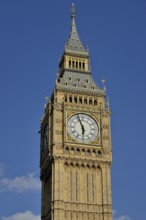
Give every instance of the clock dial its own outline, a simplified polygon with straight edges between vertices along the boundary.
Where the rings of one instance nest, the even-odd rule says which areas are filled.
[[[99,128],[97,122],[90,116],[86,114],[78,113],[80,114],[75,114],[69,118],[67,128],[68,126],[68,132],[73,139],[79,142],[84,143],[88,143],[94,141],[97,137],[99,132]]]

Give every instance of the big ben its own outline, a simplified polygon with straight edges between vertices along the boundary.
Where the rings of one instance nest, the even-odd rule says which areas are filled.
[[[99,88],[93,79],[90,67],[90,58],[88,50],[84,48],[77,32],[75,18],[75,6],[72,2],[71,25],[71,31],[68,39],[65,45],[64,52],[59,63],[58,73],[54,90],[46,105],[44,115],[41,121],[41,126],[40,133],[41,137],[40,152],[40,176],[42,184],[42,197],[41,220],[112,220],[112,209],[110,168],[112,161],[110,118],[111,112],[109,107],[109,103],[106,97],[106,88]]]

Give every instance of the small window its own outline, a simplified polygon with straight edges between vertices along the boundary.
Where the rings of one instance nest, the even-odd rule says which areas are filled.
[[[74,165],[72,162],[70,165],[73,169]]]
[[[83,71],[85,68],[85,63],[83,61]]]
[[[96,152],[94,150],[92,153],[95,158],[96,156]]]
[[[77,156],[78,155],[80,155],[80,150],[78,148],[76,151]]]
[[[65,169],[69,168],[68,167],[68,163],[66,161],[64,164]]]
[[[89,150],[87,150],[87,156],[91,156],[91,151]]]
[[[69,68],[71,68],[71,61],[69,59]]]
[[[81,168],[84,168],[85,167],[84,164],[81,164]]]
[[[73,148],[72,148],[70,152],[71,152],[71,153],[73,156],[75,152]]]
[[[77,103],[77,97],[74,97],[74,102]]]
[[[84,99],[84,104],[87,104],[87,99]]]
[[[86,150],[82,149],[82,152],[81,152],[83,156],[85,155],[85,151]]]
[[[90,168],[90,165],[88,164],[87,163],[87,168],[91,169]]]
[[[79,98],[79,103],[82,104],[82,98]]]
[[[69,148],[67,146],[65,149],[65,154],[69,154]]]
[[[72,97],[70,95],[69,100],[72,104]]]
[[[89,105],[92,105],[92,99],[89,100]]]
[[[101,151],[98,151],[97,153],[97,157],[100,158],[102,157],[102,155]]]
[[[67,95],[65,95],[65,99],[64,97],[65,102],[67,102]]]
[[[94,100],[94,104],[96,107],[97,103],[97,100]]]

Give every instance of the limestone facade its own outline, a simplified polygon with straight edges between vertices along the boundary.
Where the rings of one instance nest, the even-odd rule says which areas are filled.
[[[111,132],[110,123],[110,118],[111,114],[108,100],[106,100],[106,92],[105,88],[101,89],[97,86],[92,77],[90,69],[88,52],[81,46],[73,42],[70,49],[68,44],[67,45],[59,65],[59,70],[55,88],[51,97],[46,106],[44,114],[41,123],[41,128],[40,132],[41,138],[40,163],[42,187],[42,199],[41,220],[112,220],[112,206],[110,169],[112,161]],[[98,134],[93,142],[77,141],[76,139],[72,138],[68,131],[68,120],[74,115],[79,115],[84,114],[93,118],[98,127]],[[78,39],[78,37],[75,24],[74,5],[72,5],[72,29],[68,43]],[[71,36],[75,34],[74,38]],[[84,132],[82,134],[84,137]]]

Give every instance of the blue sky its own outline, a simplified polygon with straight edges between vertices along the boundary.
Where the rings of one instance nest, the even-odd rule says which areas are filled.
[[[43,113],[45,101],[45,96],[50,96],[55,84],[59,58],[63,51],[65,43],[69,35],[71,22],[70,17],[71,0],[54,1],[44,0],[0,0],[0,98],[1,102],[0,115],[0,220],[40,220],[40,200],[39,161],[39,137],[38,133],[40,124],[40,120]],[[101,81],[104,77],[106,81],[107,93],[110,98],[110,105],[113,113],[111,121],[112,127],[113,163],[112,168],[112,192],[113,200],[114,220],[130,220],[145,219],[146,175],[145,166],[146,144],[146,102],[145,98],[146,92],[146,0],[105,0],[101,1],[93,0],[75,1],[75,2],[77,14],[76,20],[78,32],[81,39],[85,46],[88,45],[91,59],[92,75],[99,86],[102,86]]]

